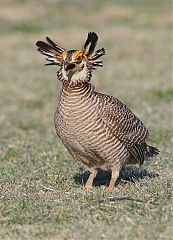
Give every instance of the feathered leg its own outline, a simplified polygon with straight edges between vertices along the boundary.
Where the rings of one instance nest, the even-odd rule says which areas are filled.
[[[107,189],[109,191],[107,192],[112,192],[114,188],[116,182],[119,176],[119,174],[120,170],[118,169],[116,168],[118,167],[112,167],[111,170],[112,170],[112,174],[111,178],[110,183]]]
[[[84,187],[85,192],[86,191],[90,191],[88,190],[92,189],[94,178],[96,177],[98,170],[96,169],[90,169],[91,174],[90,174],[88,179]]]

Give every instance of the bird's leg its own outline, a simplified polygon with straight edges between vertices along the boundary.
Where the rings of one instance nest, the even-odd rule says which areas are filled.
[[[90,191],[88,190],[92,189],[93,182],[95,177],[96,177],[98,170],[96,169],[90,169],[90,173],[91,172],[85,185],[84,188],[85,191]]]
[[[119,176],[119,169],[115,168],[117,167],[113,167],[111,168],[112,172],[110,183],[107,189],[109,192],[112,192],[114,188],[116,182]]]

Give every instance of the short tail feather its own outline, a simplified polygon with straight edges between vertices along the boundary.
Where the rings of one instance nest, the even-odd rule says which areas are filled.
[[[154,147],[147,145],[146,150],[146,157],[153,157],[159,154],[160,151],[155,147]]]

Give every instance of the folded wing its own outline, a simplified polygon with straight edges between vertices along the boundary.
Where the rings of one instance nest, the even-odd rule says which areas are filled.
[[[99,114],[102,119],[109,128],[112,133],[124,144],[132,155],[139,161],[140,165],[142,165],[146,154],[146,149],[147,145],[144,141],[148,138],[149,134],[148,130],[138,117],[124,104],[119,100],[116,98],[99,93],[96,93],[99,98],[100,102],[100,108],[102,109]]]

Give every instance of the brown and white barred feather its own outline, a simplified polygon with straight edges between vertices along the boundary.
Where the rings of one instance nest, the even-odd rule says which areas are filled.
[[[44,65],[57,65],[61,66],[62,62],[62,53],[66,50],[58,46],[48,37],[46,37],[46,39],[49,44],[46,43],[42,41],[39,41],[35,44],[39,47],[38,48],[37,50],[47,57],[46,60],[52,62]]]
[[[60,100],[57,110],[55,114],[55,125],[57,133],[62,140],[64,144],[71,154],[77,161],[82,163],[86,167],[90,169],[94,167],[103,168],[109,168],[115,165],[120,169],[128,160],[131,156],[131,155],[123,143],[111,132],[109,126],[102,120],[101,113],[104,109],[104,104],[100,104],[100,96],[94,89],[93,85],[89,83],[82,83],[75,85],[68,85],[64,86],[61,93]]]
[[[143,164],[145,158],[156,156],[159,152],[157,148],[147,145],[146,141],[149,135],[148,130],[138,117],[124,104],[116,98],[95,91],[94,87],[90,82],[92,75],[92,70],[99,66],[103,66],[102,61],[97,59],[106,54],[104,48],[94,51],[98,40],[97,34],[90,32],[85,43],[82,51],[74,50],[67,51],[55,44],[52,40],[47,37],[47,43],[40,41],[37,42],[38,50],[47,57],[46,60],[50,61],[49,65],[58,65],[61,67],[57,75],[63,86],[55,115],[55,127],[58,135],[68,150],[75,160],[82,164],[92,172],[86,184],[86,189],[91,188],[93,180],[97,172],[96,168],[110,168],[112,171],[112,176],[108,190],[112,191],[120,170],[125,164],[136,163]],[[74,68],[79,69],[77,73],[79,77],[79,79],[65,74],[65,64],[69,64],[68,69]],[[80,56],[80,60],[81,66],[78,66],[77,56]],[[73,74],[76,73],[73,69]]]

